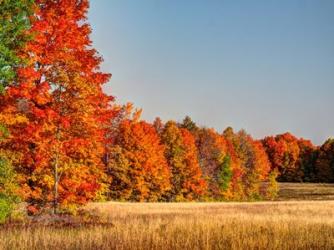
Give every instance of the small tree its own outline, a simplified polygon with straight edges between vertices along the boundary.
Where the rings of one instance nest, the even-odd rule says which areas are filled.
[[[0,223],[4,223],[8,218],[10,215],[15,205],[19,200],[17,195],[16,194],[17,190],[16,175],[14,170],[12,166],[9,161],[4,156],[0,156]]]
[[[270,200],[274,200],[278,195],[279,190],[279,186],[277,181],[276,178],[278,177],[279,173],[277,169],[275,167],[275,169],[271,171],[268,177],[269,184],[268,185],[266,192],[266,198]]]
[[[194,133],[198,131],[199,129],[195,122],[188,116],[186,116],[183,121],[181,125],[181,127],[186,129],[192,133]]]

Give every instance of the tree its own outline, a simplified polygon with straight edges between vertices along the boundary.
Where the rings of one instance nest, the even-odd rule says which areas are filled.
[[[33,1],[27,0],[2,0],[0,3],[0,95],[4,95],[4,91],[6,87],[14,83],[16,76],[15,72],[18,67],[24,63],[19,57],[19,54],[29,37],[25,32],[26,32],[29,27],[29,21],[28,16],[30,15]],[[12,165],[5,152],[1,151],[0,158],[0,223],[4,223],[11,213],[15,204],[19,201],[18,194],[18,186],[16,178],[17,177]],[[9,137],[9,130],[0,122],[0,141],[2,142]]]
[[[0,149],[0,224],[4,223],[8,218],[14,208],[15,204],[19,202],[19,197],[17,177],[16,173],[13,168],[10,158],[10,154],[4,150]],[[9,135],[8,131],[5,127],[1,127],[0,134],[0,143],[7,139]]]
[[[272,200],[273,200],[277,197],[279,190],[279,186],[276,180],[279,174],[277,169],[275,169],[271,171],[268,177],[268,185],[267,189],[265,193],[267,199]]]
[[[108,164],[108,173],[112,180],[109,189],[109,198],[119,200],[142,201],[157,201],[161,200],[163,195],[170,189],[170,173],[164,154],[164,146],[160,143],[160,139],[153,126],[143,121],[139,122],[126,119],[120,123],[119,131],[114,140],[114,145],[111,149],[110,154],[110,161]]]
[[[185,180],[183,184],[182,193],[182,198],[185,198],[187,200],[197,200],[201,198],[206,192],[207,185],[203,178],[201,169],[199,164],[198,157],[198,151],[196,146],[195,139],[191,132],[186,129],[182,128],[180,129],[182,137],[184,154],[184,163],[185,167],[184,172],[184,178]]]
[[[241,200],[245,198],[245,196],[243,178],[246,172],[240,158],[239,158],[236,150],[237,148],[237,143],[236,138],[237,138],[234,132],[232,127],[227,127],[223,132],[223,138],[225,139],[227,148],[227,152],[231,159],[231,166],[232,172],[231,185],[230,192],[231,194],[229,195],[230,199]]]
[[[232,175],[233,174],[231,168],[231,157],[228,155],[227,155],[223,158],[222,162],[219,167],[218,174],[218,183],[221,190],[226,191],[228,190],[230,181],[231,181]]]
[[[315,163],[316,179],[316,181],[321,182],[328,182],[333,183],[334,181],[334,139],[330,138],[321,146],[319,150],[317,159]]]
[[[173,200],[177,201],[198,199],[205,193],[206,187],[205,181],[202,178],[202,173],[198,162],[196,145],[194,138],[190,132],[185,129],[180,129],[174,121],[167,122],[161,135],[161,139],[165,147],[165,156],[168,162],[171,173],[171,178],[172,188],[167,198],[169,200]]]
[[[164,126],[164,125],[160,117],[156,117],[153,123],[153,125],[159,135],[162,133]]]
[[[104,167],[102,160],[104,152],[105,129],[113,114],[109,109],[109,103],[113,99],[102,92],[102,85],[107,82],[110,75],[99,72],[99,66],[102,60],[91,46],[89,38],[90,30],[87,19],[88,0],[77,1],[63,0],[36,0],[35,14],[30,17],[31,25],[29,33],[34,35],[34,39],[28,42],[20,54],[20,59],[26,62],[25,66],[17,69],[17,82],[13,85],[9,86],[6,95],[1,97],[1,109],[2,119],[11,133],[10,140],[2,147],[17,152],[18,159],[13,163],[18,173],[18,180],[32,211],[40,207],[49,206],[52,201],[55,213],[59,203],[62,207],[70,208],[76,204],[82,204],[95,198],[104,185]]]
[[[189,116],[186,116],[183,121],[181,125],[181,127],[186,129],[192,133],[196,133],[199,129],[195,122],[193,121],[192,120]]]
[[[299,167],[298,168],[298,176],[302,177],[303,181],[309,182],[313,182],[316,181],[316,172],[315,167],[317,156],[318,147],[314,146],[310,140],[300,139],[298,141],[299,150],[300,150],[298,162],[297,163]]]
[[[208,190],[211,196],[218,199],[224,198],[224,193],[229,189],[231,180],[229,170],[231,167],[228,163],[227,159],[229,156],[227,153],[227,145],[225,139],[215,131],[212,129],[201,128],[197,134],[197,139],[196,143],[198,148],[199,154],[199,160],[202,171],[204,176],[208,183]]]
[[[240,186],[242,185],[243,190],[241,193],[241,197],[246,195],[246,198],[252,198],[256,199],[261,198],[261,187],[262,183],[267,179],[271,166],[266,153],[261,143],[255,140],[248,134],[243,130],[239,131],[238,133],[234,133],[232,128],[227,128],[223,134],[226,139],[229,143],[229,147],[233,149],[233,155],[238,159],[237,161],[239,165],[238,174],[239,178],[241,178],[241,184],[239,184],[239,192],[241,191]]]
[[[259,194],[259,188],[260,183],[259,176],[256,170],[256,160],[255,151],[253,146],[251,137],[243,130],[240,130],[235,136],[235,148],[239,159],[242,166],[244,170],[244,174],[242,179],[243,181],[245,193],[248,198],[257,198]]]
[[[250,138],[251,142],[253,146],[255,157],[252,168],[252,172],[251,174],[254,179],[255,177],[254,183],[255,181],[255,190],[251,191],[251,193],[255,193],[260,196],[263,196],[260,198],[264,198],[268,192],[271,193],[271,197],[274,197],[276,181],[277,176],[275,172],[271,171],[271,164],[264,148],[261,142]],[[269,186],[267,187],[263,185],[265,181],[269,182]],[[271,190],[263,190],[265,187]]]
[[[261,142],[257,140],[254,140],[251,136],[249,139],[254,149],[255,156],[254,169],[253,169],[257,174],[260,181],[262,181],[266,180],[271,169],[271,164],[264,148]]]
[[[6,220],[10,215],[13,209],[15,204],[18,203],[19,199],[18,194],[18,185],[16,179],[16,174],[10,162],[7,158],[6,156],[2,155],[0,157],[0,224],[5,222]]]
[[[300,149],[298,143],[298,139],[288,132],[284,134],[275,136],[276,137],[265,137],[262,141],[264,147],[268,155],[272,165],[272,169],[277,169],[280,173],[278,177],[279,181],[301,181],[303,178],[302,172],[300,170],[300,166],[298,163],[300,153]]]
[[[245,171],[241,163],[240,159],[238,157],[234,147],[232,141],[228,139],[225,139],[227,147],[227,154],[230,158],[230,167],[232,171],[232,175],[230,181],[230,187],[229,191],[226,196],[228,197],[228,199],[240,200],[244,199],[245,196],[244,191],[244,185],[243,180],[242,180],[245,173]],[[226,138],[224,134],[224,138]]]

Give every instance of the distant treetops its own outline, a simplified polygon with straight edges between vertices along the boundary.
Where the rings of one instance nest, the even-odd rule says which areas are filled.
[[[274,199],[278,190],[276,180],[293,181],[334,182],[334,140],[330,139],[320,147],[313,146],[310,141],[299,139],[288,133],[256,140],[243,130],[235,133],[231,127],[220,133],[212,129],[199,127],[187,116],[183,122],[168,121],[164,123],[158,118],[152,123],[140,120],[140,111],[133,109],[132,105],[119,106],[114,103],[113,97],[106,95],[102,90],[103,85],[108,82],[110,75],[101,72],[99,68],[102,59],[92,47],[89,37],[91,30],[87,20],[88,0],[0,0],[0,83],[1,87],[0,104],[0,203],[10,205],[19,197],[28,204],[28,211],[32,214],[52,207],[55,213],[59,210],[73,210],[79,205],[96,200],[151,201],[212,201]]]

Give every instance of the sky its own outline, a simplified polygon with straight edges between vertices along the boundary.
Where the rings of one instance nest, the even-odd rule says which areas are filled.
[[[310,139],[317,145],[334,135],[334,0],[279,0],[234,1],[220,0],[94,0],[90,2],[89,21],[92,27],[91,38],[94,46],[104,58],[103,71],[112,73],[113,77],[104,89],[107,93],[115,96],[118,103],[132,102],[137,107],[143,109],[143,118],[151,122],[158,116],[165,121],[170,119],[181,121],[187,114],[199,125],[215,128],[219,133],[231,125],[235,130],[244,129],[256,138],[290,131],[298,137]]]

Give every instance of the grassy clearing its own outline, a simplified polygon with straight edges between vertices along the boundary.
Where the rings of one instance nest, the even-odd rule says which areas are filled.
[[[334,200],[334,184],[308,183],[280,183],[279,186],[280,188],[278,200]]]
[[[91,224],[80,227],[69,226],[58,228],[54,227],[36,226],[20,227],[0,230],[0,249],[7,249],[334,249],[334,201],[293,201],[283,202],[277,201],[275,202],[241,203],[117,203],[110,202],[89,204],[86,209],[100,215],[104,223]]]

